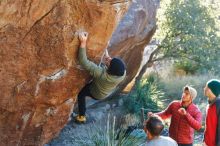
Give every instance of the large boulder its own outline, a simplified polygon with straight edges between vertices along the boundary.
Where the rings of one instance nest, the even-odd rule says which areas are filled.
[[[146,46],[150,41],[152,37],[156,30],[156,13],[159,6],[159,0],[133,0],[131,5],[128,11],[124,17],[121,21],[115,32],[114,32],[109,45],[108,49],[111,55],[114,56],[118,56],[122,57],[125,61],[127,66],[127,73],[128,75],[124,81],[119,87],[119,89],[123,89],[129,82],[131,82],[138,72],[141,64],[143,60],[144,51]],[[145,54],[147,58],[150,54]],[[152,52],[153,51],[149,51],[145,50],[148,52]]]
[[[78,65],[77,56],[77,50],[79,43],[77,37],[77,32],[85,30],[90,34],[88,42],[88,57],[92,60],[98,63],[110,39],[108,50],[111,56],[120,56],[125,60],[127,67],[127,77],[120,87],[122,88],[134,78],[140,66],[143,56],[144,49],[154,33],[156,26],[156,22],[155,17],[158,4],[158,0],[133,0],[129,9],[130,2],[126,0],[49,0],[45,1],[41,0],[32,1],[20,0],[15,1],[11,0],[1,0],[0,5],[0,87],[0,146],[29,145],[42,145],[46,143],[60,131],[67,122],[75,101],[77,95],[79,91],[89,79],[89,74]],[[121,21],[122,17],[128,9],[128,12]],[[120,24],[117,26],[120,20]]]
[[[129,7],[130,2],[126,0],[34,0],[36,1],[28,0],[1,0],[0,5],[0,100],[0,146],[41,145],[45,144],[60,131],[67,122],[76,98],[77,93],[89,79],[89,74],[78,65],[77,57],[77,53],[79,42],[77,36],[77,32],[84,30],[88,31],[90,35],[88,42],[88,57],[98,63],[102,54],[116,27],[122,17]]]

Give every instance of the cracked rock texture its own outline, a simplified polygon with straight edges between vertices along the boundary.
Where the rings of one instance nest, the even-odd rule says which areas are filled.
[[[77,94],[89,78],[88,74],[79,67],[77,60],[77,52],[78,44],[77,31],[87,30],[90,34],[88,42],[88,57],[96,61],[98,61],[112,34],[120,20],[129,7],[129,3],[125,0],[115,1],[81,0],[10,0],[0,0],[0,84],[0,146],[41,145],[47,142],[59,132],[67,122]]]
[[[44,144],[59,133],[59,132],[67,122],[72,109],[75,102],[76,96],[79,91],[89,79],[89,74],[78,65],[77,57],[77,53],[79,42],[77,36],[78,31],[87,30],[90,34],[88,42],[88,57],[92,60],[98,63],[107,45],[109,40],[111,40],[108,48],[110,55],[120,56],[124,59],[127,65],[128,75],[125,81],[121,86],[123,88],[136,74],[142,58],[144,48],[154,33],[155,27],[156,1],[152,0],[133,0],[129,9],[130,2],[127,0],[46,0],[1,0],[0,3],[0,98],[0,146],[39,146]],[[128,9],[128,14],[120,21]]]

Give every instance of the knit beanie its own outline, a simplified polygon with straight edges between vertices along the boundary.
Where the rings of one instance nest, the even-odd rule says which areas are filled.
[[[188,90],[192,98],[193,101],[197,96],[197,92],[196,89],[188,85],[186,85],[183,89],[183,91]]]
[[[207,85],[208,87],[216,97],[218,97],[220,93],[220,81],[216,79],[213,79],[209,81],[208,80]]]
[[[108,70],[108,73],[112,75],[119,76],[123,76],[125,71],[125,65],[123,61],[124,60],[122,60],[119,58],[113,58],[110,63]]]

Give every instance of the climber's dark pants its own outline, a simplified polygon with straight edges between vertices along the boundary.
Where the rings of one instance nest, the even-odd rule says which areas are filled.
[[[78,95],[78,105],[79,115],[81,116],[85,116],[86,108],[86,96],[88,96],[96,100],[98,100],[94,98],[91,94],[89,89],[92,82],[90,82],[90,83],[84,86],[81,90]]]

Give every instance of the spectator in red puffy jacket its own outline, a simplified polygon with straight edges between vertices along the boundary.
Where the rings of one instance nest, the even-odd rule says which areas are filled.
[[[193,88],[189,86],[185,86],[183,89],[182,97],[180,101],[175,101],[171,102],[167,108],[163,111],[155,114],[158,115],[163,119],[166,119],[171,117],[171,123],[169,129],[169,136],[175,140],[178,144],[178,146],[191,146],[193,145],[194,135],[194,129],[197,130],[201,129],[202,123],[202,114],[198,107],[193,103],[193,101],[196,97],[197,95],[197,91]],[[153,114],[152,112],[149,112],[148,115],[149,116]]]
[[[213,79],[209,81],[208,81],[204,89],[204,95],[208,97],[208,101],[209,103],[206,109],[206,125],[204,135],[204,141],[205,145],[210,146],[220,146],[220,97],[219,99],[220,91],[220,80]]]

